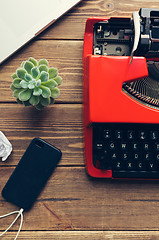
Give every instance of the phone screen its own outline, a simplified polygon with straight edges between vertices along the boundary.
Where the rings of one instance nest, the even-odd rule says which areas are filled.
[[[8,201],[12,203],[25,210],[30,209],[51,175],[53,171],[58,163],[60,159],[62,154],[60,150],[43,140],[39,138],[34,138],[25,152],[18,164],[5,186],[2,191],[2,196]]]

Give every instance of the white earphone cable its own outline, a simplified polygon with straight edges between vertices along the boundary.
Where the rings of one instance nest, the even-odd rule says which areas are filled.
[[[21,208],[19,211],[15,211],[4,215],[0,216],[0,219],[14,214],[17,214],[16,218],[15,218],[8,228],[3,232],[0,234],[0,236],[2,236],[12,227],[19,217],[20,216],[21,216],[21,220],[20,224],[16,237],[13,239],[16,240],[20,232],[22,226],[23,220],[23,213],[24,209]]]

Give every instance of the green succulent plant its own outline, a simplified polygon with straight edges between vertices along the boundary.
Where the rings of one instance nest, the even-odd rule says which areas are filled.
[[[11,90],[13,91],[13,95],[17,100],[18,103],[23,104],[26,106],[28,106],[32,105],[39,110],[43,109],[44,106],[48,106],[50,104],[54,103],[54,98],[56,98],[60,95],[60,91],[58,87],[62,82],[62,78],[58,75],[58,71],[57,69],[52,67],[48,68],[48,62],[46,59],[42,59],[38,61],[34,58],[30,58],[26,61],[22,62],[21,66],[16,71],[12,76],[13,80],[13,82],[11,86]]]

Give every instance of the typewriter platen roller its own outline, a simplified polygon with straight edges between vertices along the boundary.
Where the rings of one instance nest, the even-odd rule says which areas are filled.
[[[117,17],[107,18],[91,18],[87,20],[85,33],[83,58],[84,66],[84,123],[86,167],[89,174],[94,177],[115,178],[130,178],[159,179],[159,171],[158,150],[156,147],[159,142],[159,137],[152,141],[151,136],[152,132],[159,135],[159,37],[159,9],[148,9],[144,8],[139,11],[134,13],[132,18],[122,18]],[[105,139],[103,134],[107,131],[112,133],[112,139]],[[135,139],[131,141],[127,136],[130,131],[135,132]],[[132,146],[137,142],[140,146],[136,153]],[[147,153],[143,146],[150,143],[151,147]],[[117,132],[123,133],[123,138],[119,140],[116,136]],[[125,142],[129,149],[119,149]],[[145,135],[145,139],[138,137],[142,131]],[[152,154],[151,159],[146,159],[145,156],[150,156],[152,151],[157,155]],[[117,146],[116,149],[110,149],[113,144]],[[141,158],[134,159],[135,154]],[[129,152],[129,158],[123,159],[123,156],[127,157]],[[102,132],[100,137],[98,132]],[[122,167],[118,169],[119,164]]]

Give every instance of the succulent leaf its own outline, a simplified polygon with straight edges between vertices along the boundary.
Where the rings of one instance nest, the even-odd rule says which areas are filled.
[[[51,90],[47,87],[41,85],[41,86],[38,87],[42,90],[42,96],[45,98],[47,98],[51,96]]]
[[[17,98],[16,100],[19,104],[23,104],[24,103]]]
[[[40,73],[38,68],[37,67],[33,67],[31,70],[32,77],[35,79],[37,78]]]
[[[29,100],[31,96],[32,90],[31,89],[27,89],[22,91],[19,93],[19,99],[24,102],[25,101]]]
[[[33,84],[37,83],[36,82],[36,81],[37,80],[33,79],[28,83]]]
[[[21,68],[23,68],[25,63],[25,62],[24,60],[21,64]]]
[[[10,87],[13,92],[13,95],[16,99],[18,103],[23,104],[26,106],[32,105],[39,110],[41,110],[44,106],[48,106],[50,104],[54,103],[54,98],[58,97],[60,93],[59,89],[56,87],[62,83],[62,78],[58,75],[58,71],[57,69],[52,67],[50,69],[48,66],[48,61],[45,59],[41,59],[38,61],[35,59],[31,57],[26,61],[22,62],[20,68],[17,69],[17,70],[12,76],[13,81],[11,87]]]
[[[57,83],[59,86],[62,82],[62,78],[60,76],[56,76],[54,79]]]
[[[36,96],[32,95],[29,101],[31,105],[35,106],[36,105],[38,104],[40,100],[39,97],[40,96]]]
[[[24,65],[24,69],[30,74],[31,74],[31,70],[34,66],[34,64],[32,62],[28,61],[26,61]]]
[[[39,103],[40,104],[35,105],[35,108],[39,110],[41,110],[45,107],[43,105]]]
[[[10,86],[10,87],[12,91],[15,91],[16,89],[13,84]]]
[[[13,93],[13,97],[18,98],[19,98],[19,93],[23,91],[25,89],[16,89]]]
[[[34,66],[37,66],[38,64],[37,60],[31,57],[28,59],[28,60],[34,64]]]
[[[33,93],[34,96],[40,96],[42,94],[42,90],[39,88],[35,87]]]
[[[60,90],[56,87],[52,90],[51,91],[51,97],[53,98],[57,98],[60,94]]]
[[[25,76],[25,80],[27,81],[31,81],[32,80],[32,76],[30,74],[26,73]]]
[[[40,59],[39,62],[39,67],[40,65],[44,65],[48,66],[48,61],[45,59]]]
[[[46,98],[40,97],[40,103],[44,106],[48,106],[50,103],[50,98]]]
[[[47,73],[48,72],[42,71],[39,78],[42,82],[45,82],[49,80],[49,74]]]
[[[25,79],[26,70],[22,68],[18,69],[17,70],[17,74],[18,78]]]
[[[28,88],[28,84],[30,84],[24,80],[23,79],[20,83],[20,86],[23,88]]]
[[[58,74],[58,70],[57,69],[52,67],[53,68],[49,68],[48,73],[49,71],[49,79],[55,78]]]
[[[35,87],[33,83],[29,83],[28,86],[29,89],[34,89]]]
[[[29,100],[25,101],[22,103],[26,106],[30,106],[31,105],[29,101]]]
[[[21,88],[20,81],[21,83],[21,79],[19,78],[17,78],[13,80],[13,84],[15,88]]]
[[[50,104],[53,104],[54,102],[54,98],[50,97]]]
[[[37,80],[35,86],[38,87],[41,85],[41,80],[39,80],[41,79]]]
[[[42,82],[41,84],[49,88],[51,89],[49,90],[51,90],[57,86],[56,80],[55,82],[52,78],[51,80],[49,80],[46,82]]]
[[[17,74],[15,73],[12,75],[12,79],[18,78]]]
[[[39,67],[39,71],[42,72],[43,71],[48,72],[48,67],[47,66],[43,64],[44,65],[40,65]]]

